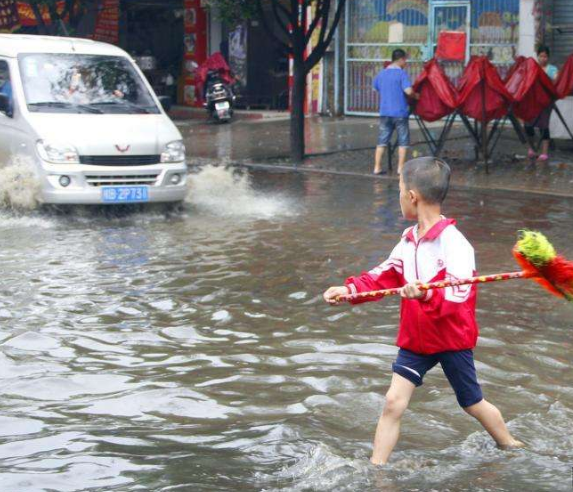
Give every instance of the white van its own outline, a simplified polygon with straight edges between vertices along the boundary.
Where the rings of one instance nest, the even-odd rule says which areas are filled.
[[[105,204],[143,202],[174,202],[183,200],[186,193],[187,168],[185,162],[185,149],[180,132],[166,114],[159,100],[135,63],[124,51],[114,46],[89,40],[25,35],[0,34],[0,167],[19,162],[32,163],[41,185],[40,202],[54,204]]]

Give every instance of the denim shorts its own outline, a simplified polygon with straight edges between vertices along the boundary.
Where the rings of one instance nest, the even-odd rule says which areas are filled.
[[[405,378],[417,386],[422,386],[424,375],[438,363],[440,363],[445,374],[456,395],[459,405],[464,408],[480,402],[483,398],[482,391],[477,379],[472,350],[467,350],[443,352],[429,355],[419,354],[400,348],[396,361],[392,365],[393,372]]]
[[[410,139],[409,118],[389,117],[382,116],[380,119],[380,127],[378,143],[378,147],[387,147],[389,144],[394,130],[397,130],[398,142],[398,147],[408,147],[410,144]]]

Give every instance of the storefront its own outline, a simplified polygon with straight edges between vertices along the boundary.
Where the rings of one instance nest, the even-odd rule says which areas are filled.
[[[553,62],[561,65],[569,55],[573,54],[573,0],[555,0],[551,11],[552,19],[551,39],[553,47],[553,54],[552,58]]]
[[[509,69],[518,50],[520,13],[520,0],[355,0],[347,3],[344,39],[344,112],[350,115],[371,115],[377,112],[377,97],[372,88],[372,80],[385,63],[390,60],[392,51],[401,47],[409,53],[408,71],[413,79],[420,73],[424,62],[432,58],[439,34],[443,31],[456,31],[465,33],[467,44],[466,61],[473,55],[488,55],[503,75]],[[455,81],[463,69],[463,63],[452,63],[445,66],[447,75]]]

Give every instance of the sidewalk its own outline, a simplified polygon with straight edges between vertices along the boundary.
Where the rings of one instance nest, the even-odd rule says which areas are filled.
[[[207,111],[203,108],[198,108],[178,105],[174,105],[170,110],[169,113],[170,118],[176,122],[188,120],[206,122],[208,119]],[[234,118],[237,120],[275,120],[273,121],[288,119],[290,118],[290,113],[282,111],[236,110],[234,112]]]
[[[359,176],[369,179],[397,180],[396,172],[381,176],[372,176],[374,147],[377,140],[377,120],[370,118],[313,118],[307,120],[306,135],[308,157],[302,165],[295,167],[288,160],[288,122],[283,121],[253,122],[237,122],[226,127],[206,128],[189,132],[186,139],[191,164],[218,163],[229,164],[259,168],[308,172],[332,173]],[[461,124],[453,128],[442,156],[452,167],[452,185],[460,188],[506,190],[573,197],[573,141],[558,141],[549,163],[539,164],[530,162],[526,157],[526,150],[518,140],[511,128],[506,128],[492,157],[487,175],[482,161],[476,163],[474,145]],[[429,155],[429,151],[416,124],[412,121],[412,155],[418,156]],[[434,124],[431,131],[437,135],[441,128],[441,124]]]

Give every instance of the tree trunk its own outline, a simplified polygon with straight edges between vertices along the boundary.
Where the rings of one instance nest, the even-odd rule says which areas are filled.
[[[295,165],[300,163],[304,160],[305,150],[305,143],[304,139],[305,129],[305,122],[304,107],[306,87],[306,76],[304,72],[304,63],[302,59],[297,59],[295,55],[294,66],[294,71],[292,95],[291,106],[291,116],[290,123],[291,129],[290,133],[291,153],[291,157],[292,161]]]

